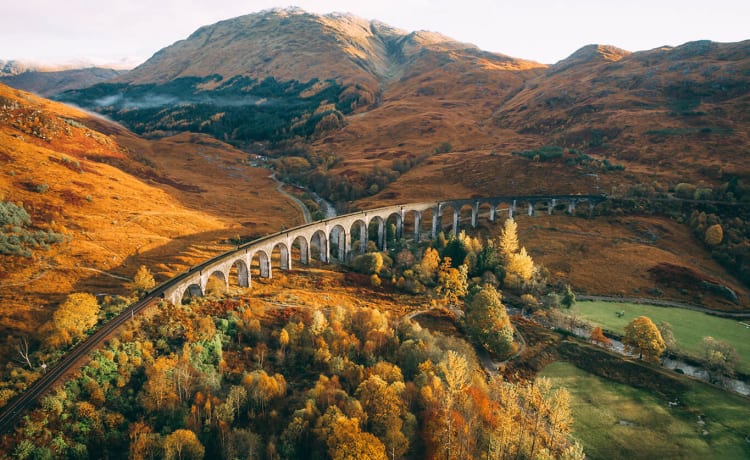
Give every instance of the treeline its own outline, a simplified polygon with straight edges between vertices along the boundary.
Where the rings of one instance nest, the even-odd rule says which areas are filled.
[[[356,89],[347,88],[332,80],[321,82],[317,78],[304,83],[295,80],[279,81],[271,77],[259,80],[237,75],[225,81],[218,74],[205,77],[183,77],[161,84],[145,84],[141,85],[105,83],[81,90],[72,90],[57,96],[60,100],[71,102],[112,117],[139,134],[163,135],[178,132],[200,132],[210,134],[221,140],[241,144],[257,141],[278,141],[298,137],[306,138],[318,133],[340,128],[344,122],[344,115],[355,109],[359,103],[366,103],[367,95]],[[216,87],[211,90],[205,90],[206,83]]]
[[[533,150],[521,151],[512,151],[513,155],[519,156],[535,162],[545,162],[564,159],[567,166],[572,167],[580,167],[588,171],[593,172],[624,171],[625,166],[621,164],[614,164],[607,158],[601,159],[597,159],[588,154],[574,148],[565,148],[555,145],[546,145]]]

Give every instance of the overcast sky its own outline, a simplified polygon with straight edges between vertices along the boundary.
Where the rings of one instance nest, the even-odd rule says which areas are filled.
[[[593,43],[614,45],[632,51],[650,49],[665,45],[673,46],[699,39],[728,42],[750,39],[750,0],[487,0],[289,0],[295,5],[314,13],[349,12],[367,19],[377,19],[406,31],[429,30],[442,33],[460,41],[472,43],[483,49],[544,63],[553,63],[568,56],[582,46]],[[276,7],[286,7],[291,4],[275,0],[9,0],[0,7],[0,58],[50,63],[79,61],[134,66],[144,61],[160,49],[186,37],[199,27],[225,19]]]

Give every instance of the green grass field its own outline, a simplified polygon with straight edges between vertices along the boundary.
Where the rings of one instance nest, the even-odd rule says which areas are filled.
[[[669,408],[668,401],[647,391],[599,377],[581,370],[569,363],[557,362],[546,367],[539,375],[551,379],[554,387],[565,387],[571,392],[571,409],[574,417],[573,434],[583,445],[589,459],[750,459],[750,444],[744,438],[750,435],[750,400],[686,378],[689,390],[681,396],[678,407]]]
[[[573,309],[579,317],[612,332],[622,334],[625,326],[638,316],[646,316],[650,318],[656,323],[663,321],[671,323],[679,351],[699,358],[701,354],[700,343],[703,337],[710,336],[728,343],[736,349],[740,357],[739,371],[750,374],[750,329],[741,325],[739,321],[716,317],[692,310],[626,303],[590,301],[582,301],[576,303]],[[616,315],[618,311],[626,312],[621,318]]]

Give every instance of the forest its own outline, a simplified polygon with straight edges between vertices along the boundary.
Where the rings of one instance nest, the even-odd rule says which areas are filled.
[[[485,242],[464,235],[437,238],[433,244],[396,248],[389,254],[373,250],[353,260],[351,278],[358,292],[367,297],[406,295],[409,303],[425,310],[461,311],[458,321],[467,334],[449,334],[424,327],[410,315],[359,304],[354,300],[333,302],[318,294],[314,303],[300,300],[281,304],[264,301],[266,294],[227,292],[215,285],[207,295],[176,306],[164,303],[135,320],[91,356],[90,362],[60,387],[44,397],[39,408],[27,415],[15,432],[2,439],[2,450],[17,458],[333,458],[337,459],[456,458],[583,458],[582,447],[569,437],[572,421],[566,389],[552,389],[548,381],[507,378],[483,368],[474,347],[484,348],[500,359],[516,351],[515,335],[497,287],[533,298],[539,269],[518,242],[513,220],[507,220],[502,237]],[[65,302],[77,308],[62,308],[53,318],[38,349],[25,351],[30,365],[81,339],[93,325],[86,319],[109,316],[122,299],[105,299],[100,306],[90,294],[76,293]],[[320,293],[321,276],[302,271],[291,273],[266,285],[269,291],[309,288]],[[136,295],[154,284],[145,267],[131,286]],[[21,364],[5,378],[22,385]],[[69,314],[87,306],[86,314]]]
[[[276,141],[297,137],[306,138],[316,134],[343,126],[344,115],[350,112],[360,103],[358,91],[348,91],[335,81],[322,82],[316,79],[303,83],[296,81],[278,81],[271,76],[260,81],[242,76],[235,76],[225,81],[218,74],[205,77],[183,77],[160,85],[152,84],[135,85],[104,83],[82,90],[72,90],[56,96],[59,100],[73,103],[112,117],[128,126],[134,132],[145,135],[162,136],[185,131],[205,133],[224,141],[240,145],[257,141]],[[217,86],[212,90],[206,90],[205,86]]]

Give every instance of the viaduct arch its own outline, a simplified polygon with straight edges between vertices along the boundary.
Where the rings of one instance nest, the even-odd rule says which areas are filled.
[[[260,238],[204,262],[158,287],[151,293],[178,305],[186,292],[196,296],[204,296],[210,277],[217,278],[228,287],[232,273],[238,278],[234,281],[241,287],[251,287],[254,271],[262,278],[271,278],[273,273],[272,262],[278,253],[278,270],[291,270],[293,263],[308,264],[313,257],[327,263],[333,261],[344,262],[365,251],[369,240],[368,235],[372,227],[376,246],[382,250],[387,249],[388,225],[393,225],[395,239],[404,238],[404,223],[410,221],[414,241],[421,241],[424,237],[435,238],[445,225],[450,224],[452,233],[456,236],[463,226],[477,227],[481,212],[487,212],[489,222],[495,222],[500,212],[505,213],[511,217],[521,214],[532,216],[541,211],[552,215],[555,211],[573,213],[577,204],[586,203],[592,211],[596,205],[606,200],[606,195],[550,195],[546,196],[519,196],[463,199],[395,205],[352,213],[299,226]],[[432,222],[427,224],[429,231],[424,230],[423,213],[432,214]],[[298,249],[298,260],[293,261],[293,247]],[[467,209],[471,210],[470,221],[468,215]],[[354,245],[353,237],[358,239]]]

